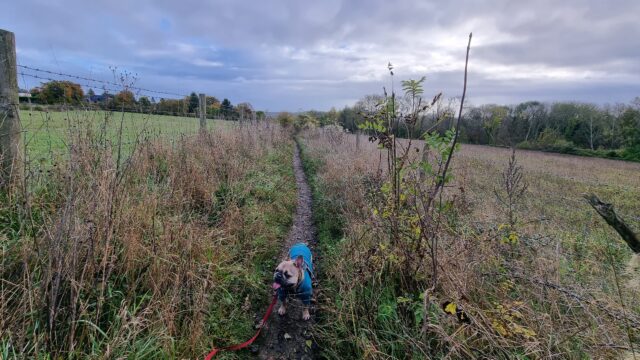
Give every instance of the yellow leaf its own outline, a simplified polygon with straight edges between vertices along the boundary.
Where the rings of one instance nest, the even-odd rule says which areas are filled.
[[[508,336],[508,333],[504,326],[499,322],[493,319],[492,326],[500,335],[504,337]]]
[[[518,242],[519,238],[516,232],[511,232],[508,239],[510,243],[515,244]]]
[[[447,313],[449,313],[455,316],[457,307],[455,303],[451,302],[448,304],[447,304],[444,310]]]

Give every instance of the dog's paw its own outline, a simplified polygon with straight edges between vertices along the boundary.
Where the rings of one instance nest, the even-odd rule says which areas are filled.
[[[281,316],[285,315],[286,313],[286,307],[284,306],[280,306],[278,310],[278,314]]]
[[[305,322],[306,321],[310,319],[310,314],[308,309],[305,309],[303,311],[302,318]]]

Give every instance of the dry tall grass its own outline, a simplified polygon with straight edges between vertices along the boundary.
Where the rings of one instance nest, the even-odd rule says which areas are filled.
[[[320,335],[326,345],[325,354],[332,358],[350,356],[375,359],[400,358],[617,358],[630,349],[630,341],[635,344],[640,328],[640,303],[635,289],[627,285],[630,275],[622,271],[631,254],[627,247],[581,199],[581,192],[593,191],[617,205],[621,213],[638,228],[640,164],[531,152],[517,152],[529,188],[514,228],[509,227],[505,210],[495,198],[494,190],[500,186],[500,175],[509,160],[510,150],[465,145],[454,157],[454,180],[446,190],[444,201],[448,218],[438,235],[440,279],[437,288],[429,289],[429,264],[413,277],[414,284],[405,284],[406,269],[401,266],[403,251],[390,246],[379,215],[371,211],[386,159],[374,144],[361,141],[358,149],[354,137],[334,131],[311,130],[302,137],[306,160],[316,168],[315,188],[321,232],[323,221],[342,224],[339,229],[326,224],[322,246],[325,253],[325,288],[322,297],[323,324]],[[467,324],[444,312],[441,305],[447,301],[452,302],[472,320]]]
[[[0,233],[2,248],[0,296],[0,357],[50,358],[162,358],[199,357],[213,344],[240,340],[251,332],[254,320],[247,313],[261,310],[268,296],[265,284],[295,207],[295,184],[289,159],[292,154],[292,143],[276,125],[260,124],[240,127],[228,127],[183,138],[173,146],[161,141],[140,142],[129,159],[118,159],[116,149],[98,135],[80,128],[71,140],[68,160],[50,166],[45,164],[27,167],[25,182],[16,184],[5,195],[0,210]]]

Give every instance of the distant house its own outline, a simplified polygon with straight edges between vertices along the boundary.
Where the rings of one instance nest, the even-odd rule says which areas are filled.
[[[88,102],[93,103],[103,103],[115,98],[115,96],[111,94],[101,94],[103,95],[99,95],[85,96],[85,100]]]
[[[19,97],[19,101],[22,102],[28,102],[31,98],[32,97],[31,93],[27,90],[23,89],[19,89],[18,95]]]

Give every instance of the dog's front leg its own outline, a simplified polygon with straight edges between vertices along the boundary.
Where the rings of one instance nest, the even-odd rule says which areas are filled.
[[[306,321],[310,319],[309,306],[305,304],[302,315],[302,319]]]
[[[286,313],[286,298],[282,299],[281,300],[281,304],[278,310],[278,314],[281,316],[285,315]]]

